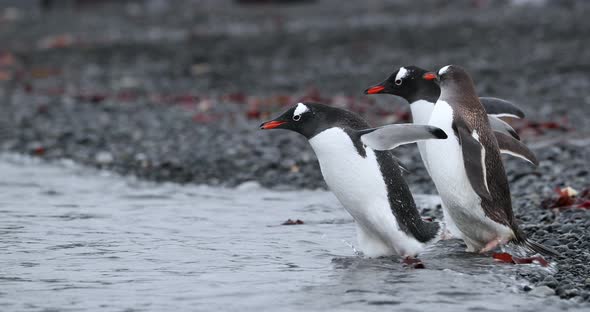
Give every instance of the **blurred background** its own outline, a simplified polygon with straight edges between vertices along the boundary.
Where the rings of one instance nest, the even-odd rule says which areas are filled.
[[[398,67],[412,64],[434,70],[452,62],[470,70],[480,95],[501,97],[515,102],[526,111],[528,119],[512,123],[526,141],[583,137],[589,132],[588,116],[590,80],[589,1],[497,0],[428,1],[382,0],[358,1],[318,0],[183,0],[179,1],[147,0],[102,1],[96,0],[0,0],[0,92],[5,129],[1,148],[51,158],[70,158],[83,163],[158,180],[235,185],[254,179],[266,186],[286,185],[312,188],[324,186],[313,153],[295,133],[258,133],[257,124],[300,100],[313,100],[354,110],[375,125],[409,121],[408,107],[403,100],[392,96],[363,96],[363,89],[384,79]],[[413,148],[396,152],[417,171],[419,180],[424,172]]]

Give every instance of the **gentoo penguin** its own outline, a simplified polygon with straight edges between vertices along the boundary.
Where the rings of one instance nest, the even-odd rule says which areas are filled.
[[[440,87],[435,81],[424,79],[423,75],[428,71],[415,66],[406,66],[400,68],[379,84],[365,90],[364,94],[390,94],[402,97],[409,102],[414,124],[428,124],[432,112],[440,94]],[[489,120],[502,153],[521,158],[537,166],[538,162],[533,152],[528,149],[524,144],[519,141],[519,136],[513,128],[498,117],[524,118],[524,114],[520,109],[510,102],[500,99],[488,97],[480,97],[480,101],[483,105],[488,115]],[[444,219],[448,229],[453,237],[461,238],[461,234],[448,215],[448,210],[443,201],[442,206]],[[428,174],[431,175],[426,153],[425,142],[417,142],[420,155]]]
[[[460,231],[469,251],[476,252],[487,252],[500,245],[510,242],[525,246],[533,251],[547,255],[558,255],[555,251],[528,239],[519,228],[512,210],[510,190],[500,155],[500,149],[492,131],[486,112],[478,98],[471,78],[465,70],[458,66],[450,65],[442,68],[438,73],[426,73],[422,76],[428,80],[434,80],[439,83],[441,92],[433,110],[428,124],[443,129],[449,135],[449,139],[428,141],[425,147],[431,176],[454,224]]]
[[[423,76],[427,71],[421,68],[414,66],[406,66],[400,68],[381,83],[369,88],[365,90],[364,94],[390,94],[400,96],[409,102],[414,124],[427,124],[430,118],[434,105],[440,94],[440,88],[434,81],[424,79]],[[521,142],[519,137],[515,130],[508,124],[499,118],[501,117],[524,118],[524,113],[512,103],[505,100],[491,97],[480,97],[479,99],[487,113],[490,124],[494,132],[502,153],[514,156],[525,160],[536,166],[538,165],[538,161],[533,153]],[[424,142],[418,142],[418,146],[421,157],[428,172],[429,170],[426,160]]]
[[[427,245],[438,241],[444,232],[443,226],[436,222],[424,222],[420,216],[411,193],[401,174],[399,166],[392,154],[388,151],[375,151],[365,145],[378,145],[386,138],[390,145],[400,145],[428,139],[442,139],[448,136],[438,128],[425,125],[402,124],[389,126],[388,130],[376,136],[371,134],[377,129],[370,129],[368,124],[359,116],[349,111],[321,104],[304,102],[297,104],[278,117],[261,125],[260,129],[284,129],[296,132],[307,138],[318,159],[323,177],[329,188],[347,211],[355,219],[359,248],[366,256],[373,257],[395,255],[406,257],[416,257]]]

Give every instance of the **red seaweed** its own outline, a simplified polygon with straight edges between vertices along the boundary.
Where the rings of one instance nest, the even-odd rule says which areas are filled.
[[[33,149],[33,154],[37,156],[40,156],[45,154],[46,150],[44,147],[40,146]]]
[[[558,196],[544,199],[541,203],[541,207],[548,209],[561,209],[575,207],[575,208],[590,209],[590,189],[586,189],[582,192],[578,192],[570,187],[563,188],[558,188],[554,190]]]
[[[507,253],[495,253],[491,256],[496,260],[501,262],[510,263],[514,263],[512,255],[511,255]]]
[[[546,268],[549,264],[549,262],[543,258],[539,256],[529,257],[523,258],[515,257],[508,253],[502,252],[504,253],[494,253],[492,256],[494,259],[500,262],[515,264],[538,264]]]

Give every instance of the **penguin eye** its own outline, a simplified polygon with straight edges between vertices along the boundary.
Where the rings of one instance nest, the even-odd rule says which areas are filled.
[[[400,79],[396,79],[395,82],[395,84],[399,86],[400,85],[402,84],[402,80]]]
[[[299,121],[301,117],[301,115],[294,115],[293,118],[294,121]]]

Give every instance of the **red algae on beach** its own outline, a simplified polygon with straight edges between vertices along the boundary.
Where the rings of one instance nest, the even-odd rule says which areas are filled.
[[[546,268],[549,264],[549,262],[543,258],[539,256],[521,258],[513,256],[511,254],[503,252],[504,253],[495,253],[491,256],[497,261],[506,263],[517,264],[538,264]]]

